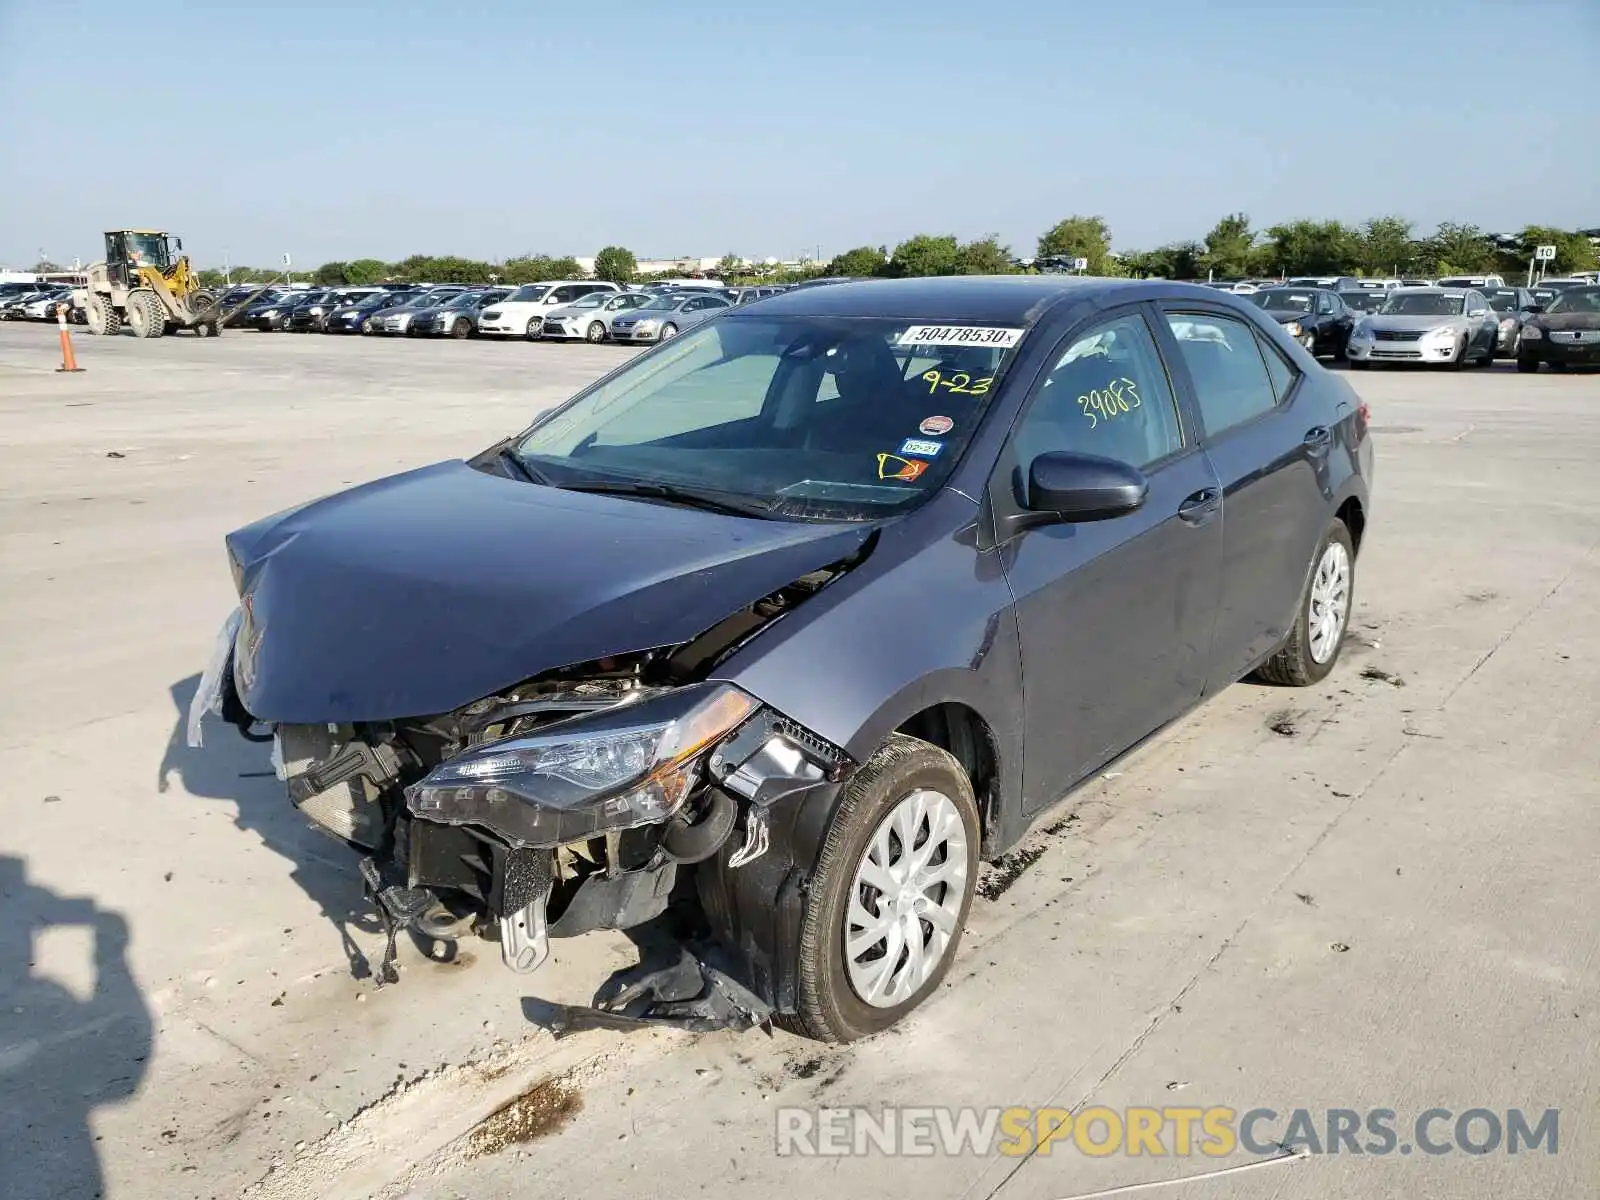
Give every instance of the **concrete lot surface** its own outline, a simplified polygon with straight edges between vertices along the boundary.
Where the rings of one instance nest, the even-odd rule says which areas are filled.
[[[478,449],[626,357],[615,348],[232,333],[217,341],[76,338],[84,375],[60,375],[53,329],[0,326],[0,738],[9,772],[0,842],[0,1198],[387,1197],[797,1195],[1061,1198],[1260,1163],[1258,1155],[1088,1155],[1066,1140],[1045,1152],[807,1158],[774,1153],[779,1108],[941,1106],[1272,1108],[1283,1116],[1257,1132],[1282,1138],[1290,1112],[1392,1109],[1403,1145],[1426,1109],[1560,1110],[1557,1152],[1326,1154],[1286,1160],[1158,1192],[1187,1198],[1592,1197],[1600,1179],[1600,964],[1595,955],[1600,853],[1600,377],[1487,371],[1350,375],[1371,405],[1379,444],[1376,488],[1347,655],[1325,685],[1301,692],[1242,683],[1075,796],[985,885],[948,986],[896,1032],[841,1050],[778,1035],[586,1034],[555,1040],[543,1026],[632,955],[624,938],[557,942],[553,962],[525,981],[506,972],[489,944],[432,963],[407,946],[400,985],[377,990],[369,972],[383,941],[363,909],[351,855],[295,818],[261,748],[216,729],[201,752],[183,745],[182,715],[232,595],[220,538],[250,520],[349,483]]]

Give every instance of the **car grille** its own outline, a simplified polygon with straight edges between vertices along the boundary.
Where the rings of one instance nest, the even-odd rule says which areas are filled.
[[[1422,331],[1384,330],[1376,330],[1373,335],[1374,339],[1378,341],[1399,342],[1414,342],[1420,340]]]
[[[1381,350],[1375,349],[1369,353],[1371,358],[1398,359],[1419,359],[1423,356],[1419,350],[1401,350],[1389,349]]]
[[[1567,344],[1591,344],[1600,342],[1600,330],[1584,330],[1580,331],[1553,331],[1548,335],[1552,341]]]

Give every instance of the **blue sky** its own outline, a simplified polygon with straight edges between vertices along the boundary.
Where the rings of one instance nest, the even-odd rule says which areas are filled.
[[[1220,215],[1243,209],[1259,227],[1300,215],[1348,220],[1396,212],[1427,228],[1447,218],[1499,230],[1527,223],[1600,226],[1600,4],[1593,0],[1352,0],[1340,4],[1031,0],[992,5],[946,0],[742,0],[444,0],[133,2],[123,0],[0,0],[0,264],[96,257],[102,228],[147,224],[179,231],[197,262],[266,265],[290,250],[297,266],[368,255],[392,260],[417,251],[497,258],[528,252],[588,254],[615,241],[643,256],[733,253],[785,257],[896,241],[912,233],[996,234],[1024,253],[1053,221],[1075,212],[1105,216],[1120,250],[1203,236]]]

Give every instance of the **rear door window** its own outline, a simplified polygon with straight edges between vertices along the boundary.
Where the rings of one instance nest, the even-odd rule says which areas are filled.
[[[1252,329],[1244,320],[1214,312],[1171,312],[1166,315],[1192,382],[1207,434],[1213,437],[1274,410],[1280,398]]]

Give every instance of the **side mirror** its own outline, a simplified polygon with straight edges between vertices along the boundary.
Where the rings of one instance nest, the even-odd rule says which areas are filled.
[[[1148,482],[1140,470],[1122,461],[1070,452],[1047,452],[1036,457],[1028,467],[1025,512],[1011,518],[1008,533],[1052,524],[1100,521],[1126,515],[1140,508],[1148,495]]]
[[[1541,313],[1545,311],[1545,305],[1537,303],[1527,305],[1524,311],[1535,314]]]

